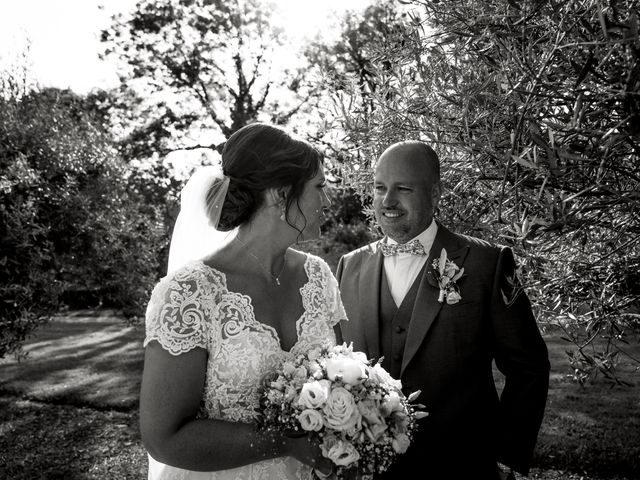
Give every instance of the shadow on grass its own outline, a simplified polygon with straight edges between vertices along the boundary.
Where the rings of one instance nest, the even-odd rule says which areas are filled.
[[[621,378],[630,382],[631,386],[620,386],[599,376],[583,387],[567,377],[571,372],[565,350],[574,348],[571,344],[561,339],[559,333],[552,333],[545,335],[551,363],[550,387],[545,415],[539,435],[534,458],[535,466],[542,468],[555,468],[600,475],[606,478],[640,478],[640,385],[637,373],[637,365],[631,361],[621,361],[617,368]],[[629,349],[637,359],[640,354],[640,344],[629,345]]]
[[[68,316],[56,318],[38,330],[37,336],[25,344],[26,358],[20,361],[10,358],[0,360],[0,389],[27,398],[56,403],[86,406],[101,409],[129,410],[137,407],[143,361],[142,343],[144,336],[143,326],[129,326],[108,310],[98,315],[91,311],[73,313]]]
[[[94,479],[146,479],[147,458],[139,440],[137,415],[113,411],[101,412],[93,409],[54,405],[3,396],[0,400],[0,478],[16,480],[39,479],[55,480]]]
[[[622,386],[605,379],[601,376],[583,387],[570,379],[571,370],[566,351],[574,348],[573,344],[562,339],[560,333],[549,329],[544,335],[551,365],[550,384],[546,409],[534,453],[533,466],[544,471],[555,470],[572,472],[581,475],[596,475],[609,479],[627,478],[640,480],[640,386],[636,362],[622,360],[617,368],[622,379],[629,382],[630,386]],[[504,377],[494,367],[494,377],[500,392],[504,384]],[[640,358],[640,343],[627,346],[634,357]]]

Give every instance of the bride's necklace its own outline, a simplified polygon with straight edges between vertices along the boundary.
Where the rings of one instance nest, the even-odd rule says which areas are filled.
[[[275,283],[279,286],[281,285],[280,278],[284,270],[286,263],[286,250],[285,252],[282,266],[279,273],[276,275],[273,274],[270,269],[268,269],[256,255],[249,249],[247,245],[236,236],[235,238],[246,250],[249,255],[255,259],[260,267],[273,279]]]

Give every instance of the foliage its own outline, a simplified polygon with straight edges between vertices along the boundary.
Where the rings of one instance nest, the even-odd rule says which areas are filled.
[[[216,148],[237,129],[260,118],[283,125],[304,106],[315,94],[303,80],[303,70],[278,66],[278,56],[283,54],[283,32],[274,26],[270,13],[275,6],[260,0],[141,0],[131,14],[114,16],[112,25],[102,33],[105,57],[115,59],[124,65],[118,112],[127,114],[122,122],[126,129],[128,147],[137,151],[137,159],[155,153],[166,153],[176,148],[198,148],[202,146],[188,137],[197,135],[210,139],[207,146]],[[146,119],[143,125],[138,119]]]
[[[403,14],[398,12],[392,1],[386,0],[378,0],[373,2],[362,11],[349,9],[341,18],[338,26],[339,34],[334,41],[319,40],[313,41],[305,48],[304,52],[309,64],[319,71],[319,82],[326,86],[329,94],[323,96],[324,110],[320,110],[319,132],[314,140],[325,146],[331,157],[330,162],[334,157],[339,161],[345,161],[342,128],[335,128],[335,118],[330,114],[333,109],[342,120],[348,122],[350,109],[353,105],[337,105],[330,94],[345,91],[357,93],[358,105],[357,109],[369,109],[373,107],[371,100],[372,94],[377,91],[379,86],[375,73],[375,59],[380,45],[385,43],[397,30],[402,28]],[[350,98],[355,100],[355,95]]]
[[[305,49],[305,53],[310,63],[319,67],[327,78],[328,85],[335,89],[344,87],[351,84],[356,87],[362,97],[368,97],[371,92],[375,92],[378,87],[374,73],[373,57],[376,53],[376,45],[385,41],[401,24],[395,8],[390,1],[378,1],[368,6],[362,12],[356,11],[350,11],[342,17],[339,27],[340,33],[337,40],[328,44],[323,41],[317,40],[313,42]]]
[[[638,38],[638,1],[569,0],[563,1],[458,0],[449,2],[429,1],[403,1],[395,18],[400,21],[385,39],[371,35],[366,78],[377,87],[363,92],[357,73],[343,72],[346,81],[334,84],[330,129],[343,128],[348,134],[339,144],[342,178],[365,198],[369,196],[373,160],[391,143],[409,138],[429,141],[440,154],[446,190],[438,217],[456,229],[512,246],[523,260],[521,276],[542,321],[559,324],[577,348],[570,355],[575,378],[582,383],[599,372],[616,381],[616,363],[625,353],[625,341],[640,331],[640,295],[638,274],[640,253],[640,178],[638,167],[640,128],[640,42]],[[591,354],[589,348],[599,336],[608,340]]]
[[[332,186],[325,189],[331,205],[326,214],[326,218],[322,228],[329,229],[337,225],[354,225],[366,221],[367,217],[365,210],[360,199],[356,194],[354,190],[347,187],[336,187]]]
[[[149,287],[157,280],[156,259],[161,248],[165,231],[152,206],[141,204],[135,194],[128,191],[123,163],[118,159],[110,137],[92,117],[83,98],[70,92],[51,89],[18,91],[14,87],[21,82],[3,82],[0,102],[0,226],[2,230],[0,262],[3,266],[0,281],[3,301],[0,305],[1,332],[0,357],[12,352],[19,353],[21,344],[35,327],[58,309],[63,290],[72,297],[84,293],[95,294],[101,302],[124,309],[127,316],[139,314],[147,300]]]

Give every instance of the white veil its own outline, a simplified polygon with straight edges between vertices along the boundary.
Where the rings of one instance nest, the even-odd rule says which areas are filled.
[[[191,261],[202,258],[218,249],[233,237],[233,232],[223,232],[216,229],[229,184],[229,177],[224,175],[221,165],[202,167],[195,171],[182,190],[181,195],[181,208],[174,227],[170,246],[167,273],[171,272]]]

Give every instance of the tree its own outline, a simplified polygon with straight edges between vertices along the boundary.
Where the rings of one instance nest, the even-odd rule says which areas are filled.
[[[339,34],[336,39],[328,43],[324,40],[312,41],[305,50],[305,56],[317,72],[317,81],[328,87],[330,94],[322,97],[325,107],[321,118],[325,120],[319,125],[318,132],[314,140],[320,144],[324,144],[331,154],[338,157],[339,162],[342,151],[340,137],[343,130],[335,124],[349,119],[348,111],[370,112],[375,109],[374,94],[379,87],[375,73],[380,46],[386,44],[389,38],[395,35],[406,26],[406,13],[399,11],[395,2],[388,0],[377,0],[366,7],[363,11],[353,10],[346,11],[340,19],[338,27]],[[348,96],[349,106],[343,105],[345,92]],[[357,95],[349,95],[349,92],[357,92]]]
[[[378,85],[372,72],[379,45],[385,43],[388,37],[403,28],[403,14],[398,12],[393,2],[386,0],[380,0],[366,7],[362,12],[352,10],[345,13],[341,18],[339,28],[339,35],[337,39],[328,44],[319,40],[312,42],[305,50],[305,54],[309,59],[309,63],[320,68],[327,82],[335,90],[343,89],[353,83],[362,98],[366,98],[377,89]]]
[[[122,74],[121,105],[128,114],[125,125],[133,125],[124,143],[131,152],[126,157],[131,158],[158,153],[164,154],[176,148],[199,148],[203,146],[199,139],[189,140],[189,135],[208,138],[204,146],[216,148],[235,131],[247,124],[260,118],[283,125],[316,94],[301,81],[303,72],[276,65],[276,57],[282,53],[283,33],[272,25],[270,15],[274,6],[258,0],[141,0],[133,13],[114,17],[112,26],[102,33],[106,57],[113,58],[127,65]]]
[[[163,246],[165,230],[151,206],[142,203],[134,192],[129,192],[126,180],[126,165],[118,158],[111,136],[92,115],[85,99],[70,92],[53,89],[24,88],[21,82],[13,77],[0,83],[0,260],[3,266],[0,276],[0,290],[3,300],[0,304],[0,357],[10,353],[21,353],[21,345],[30,333],[58,310],[63,292],[91,292],[107,305],[123,309],[127,316],[139,315],[146,305],[150,289],[159,277],[156,259]]]
[[[348,108],[363,104],[361,88],[335,90],[336,117],[345,116],[340,126],[348,132],[343,147],[342,175],[366,198],[372,170],[371,163],[389,143],[408,138],[428,140],[442,157],[445,185],[450,186],[441,204],[440,218],[466,232],[511,245],[523,260],[521,277],[543,323],[558,325],[577,348],[569,354],[577,381],[584,382],[599,372],[619,382],[615,369],[628,337],[640,333],[640,268],[640,174],[638,164],[640,129],[640,51],[637,0],[599,2],[595,0],[491,1],[458,0],[454,1],[403,1],[407,15],[404,27],[376,46],[369,72],[377,86],[365,98],[374,108]]]

